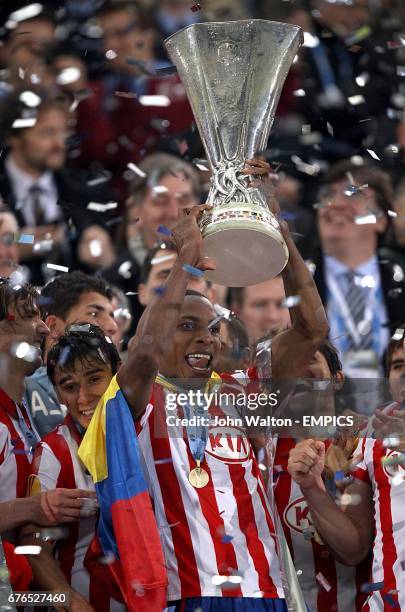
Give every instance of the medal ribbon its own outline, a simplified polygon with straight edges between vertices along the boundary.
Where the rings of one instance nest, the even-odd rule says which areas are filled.
[[[191,405],[184,405],[183,407],[186,418],[188,422],[186,426],[187,436],[190,451],[197,464],[203,461],[208,437],[208,428],[203,425],[197,425],[191,426],[190,421],[193,411]],[[214,371],[204,388],[204,393],[210,392],[215,392],[215,387],[221,384],[221,377]],[[188,392],[169,382],[163,375],[158,374],[155,380],[155,382],[172,391],[181,391],[186,393]],[[207,411],[205,410],[205,406],[198,405],[195,411],[195,415],[199,422],[207,415]]]
[[[36,446],[40,440],[39,436],[36,434],[35,430],[31,430],[28,426],[24,417],[20,410],[19,406],[15,403],[18,419],[19,427],[26,443],[31,452],[33,452]],[[31,425],[32,423],[30,418]]]

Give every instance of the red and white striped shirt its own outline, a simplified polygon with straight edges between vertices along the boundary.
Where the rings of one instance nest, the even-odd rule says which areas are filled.
[[[21,497],[25,497],[28,477],[30,473],[33,449],[27,440],[22,431],[20,419],[24,419],[26,426],[39,441],[39,437],[31,420],[27,410],[24,404],[17,407],[14,401],[8,396],[4,390],[0,389],[0,502],[7,501]]]
[[[298,577],[305,601],[311,612],[322,612],[326,611],[337,612],[360,612],[367,596],[361,590],[361,586],[369,581],[370,573],[370,563],[368,559],[355,567],[350,567],[337,562],[328,549],[321,541],[318,536],[313,537],[313,525],[308,507],[299,485],[292,479],[287,469],[289,452],[297,443],[291,438],[280,438],[277,443],[274,465],[275,499],[288,545],[297,571],[300,571]]]
[[[193,488],[188,479],[189,473],[196,465],[188,444],[186,428],[181,425],[169,427],[166,418],[174,413],[166,408],[167,390],[155,382],[150,402],[145,412],[136,425],[146,478],[161,538],[169,580],[168,601],[200,596],[231,597],[261,597],[272,598],[283,597],[273,522],[261,475],[250,444],[243,428],[232,426],[208,426],[208,438],[202,467],[209,473],[209,483],[201,489]],[[242,581],[231,589],[215,585],[212,580],[214,575],[229,575],[233,573],[242,577]],[[215,413],[223,417],[227,414],[234,417],[239,416],[232,405],[225,408],[215,407]],[[227,377],[229,381],[241,392],[242,388],[233,378]],[[226,393],[223,386],[220,393]]]
[[[32,472],[36,477],[35,488],[39,483],[41,491],[58,488],[78,488],[95,491],[93,480],[78,457],[78,448],[82,439],[70,415],[67,415],[62,423],[54,430],[45,436],[36,450],[32,467]],[[125,611],[125,606],[111,598],[107,598],[105,587],[95,579],[91,578],[83,563],[89,546],[96,530],[96,517],[88,517],[69,525],[69,536],[65,539],[59,540],[57,546],[57,557],[60,565],[70,585],[88,601],[97,612],[121,612]]]
[[[359,445],[359,460],[353,475],[364,482],[369,483],[372,489],[374,508],[375,534],[373,547],[372,582],[376,589],[371,592],[363,609],[367,612],[390,611],[394,609],[405,610],[405,467],[401,465],[388,465],[383,462],[384,458],[401,458],[404,454],[394,449],[384,448],[382,441],[369,438],[364,438]]]

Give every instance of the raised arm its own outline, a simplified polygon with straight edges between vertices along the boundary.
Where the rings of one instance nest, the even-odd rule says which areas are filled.
[[[287,296],[297,296],[301,299],[296,306],[290,309],[292,324],[291,328],[275,336],[272,342],[272,370],[273,378],[293,378],[302,376],[314,354],[327,337],[329,330],[326,314],[314,281],[310,272],[296,247],[289,231],[287,223],[283,220],[279,219],[281,230],[289,252],[289,260],[282,273],[285,289]],[[268,163],[258,159],[247,161],[245,173],[255,177],[261,177],[254,182],[265,193],[270,210],[277,216],[281,213],[278,203],[273,193],[270,177],[270,167]]]
[[[354,503],[346,505],[343,509],[337,505],[332,497],[326,490],[321,476],[324,468],[325,456],[325,447],[323,441],[305,440],[298,443],[295,448],[290,451],[288,470],[290,474],[300,487],[310,510],[312,522],[324,542],[331,550],[337,559],[348,565],[356,565],[366,557],[371,548],[374,529],[371,489],[368,484],[357,480],[345,489],[345,493],[352,496]]]
[[[161,296],[157,296],[146,309],[141,318],[135,335],[130,342],[128,359],[121,367],[117,376],[118,382],[128,402],[134,419],[138,418],[144,411],[150,396],[151,388],[158,370],[158,358],[168,350],[178,322],[187,286],[191,276],[183,267],[188,266],[197,267],[202,270],[214,269],[213,262],[207,259],[201,260],[202,237],[196,221],[203,211],[210,208],[207,204],[193,207],[190,211],[182,212],[182,217],[172,231],[172,240],[178,253],[178,257],[167,279]]]

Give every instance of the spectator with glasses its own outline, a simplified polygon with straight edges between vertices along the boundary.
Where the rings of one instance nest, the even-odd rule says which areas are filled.
[[[389,177],[382,171],[371,166],[357,166],[349,162],[338,162],[325,177],[319,194],[320,200],[317,206],[317,221],[322,252],[316,260],[315,280],[322,299],[327,306],[331,337],[339,350],[345,373],[353,376],[355,371],[356,355],[362,354],[369,375],[377,369],[392,333],[402,320],[405,305],[404,282],[405,273],[400,264],[402,257],[393,250],[382,247],[384,237],[390,224],[389,210],[391,205],[392,191]]]

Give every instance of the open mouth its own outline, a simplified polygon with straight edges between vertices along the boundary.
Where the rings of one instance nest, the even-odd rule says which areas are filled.
[[[94,413],[95,412],[95,408],[91,408],[93,409],[84,410],[86,411],[81,411],[80,414],[87,417],[91,417]]]
[[[200,353],[192,353],[187,355],[186,355],[185,359],[190,368],[197,372],[202,373],[206,373],[210,371],[211,367],[212,360],[212,356],[208,354]]]

